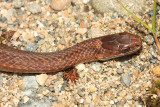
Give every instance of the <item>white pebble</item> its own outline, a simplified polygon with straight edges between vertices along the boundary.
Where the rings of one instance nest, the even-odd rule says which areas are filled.
[[[113,105],[114,103],[113,99],[112,101],[111,99],[110,104]]]
[[[78,28],[76,32],[77,33],[82,34],[82,35],[86,33],[87,32],[87,28]]]
[[[80,71],[85,69],[85,65],[83,64],[78,64],[76,67],[76,69],[80,70]]]
[[[19,100],[15,98],[14,97],[13,102],[16,104],[18,104]]]
[[[91,84],[89,88],[90,92],[94,92],[98,90],[97,89],[93,83],[92,86]]]
[[[52,0],[51,7],[56,10],[62,10],[70,6],[71,2],[71,0]]]
[[[92,67],[93,70],[98,72],[102,69],[101,64],[97,63],[95,64],[93,64]]]
[[[48,77],[48,75],[46,74],[41,74],[36,76],[36,80],[39,85],[44,86],[46,81]]]
[[[28,96],[24,96],[23,101],[24,99],[23,103],[25,103],[29,101],[29,97]]]
[[[80,99],[80,103],[83,103],[84,101],[84,99]]]
[[[38,33],[35,31],[33,32],[35,37],[38,36]]]
[[[91,0],[83,0],[83,3],[86,4]]]

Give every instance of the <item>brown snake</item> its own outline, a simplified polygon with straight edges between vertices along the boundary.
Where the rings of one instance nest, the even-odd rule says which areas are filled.
[[[0,70],[3,71],[9,72],[26,73],[57,73],[57,72],[71,67],[75,65],[83,62],[87,62],[99,60],[106,60],[126,55],[131,54],[135,52],[141,48],[141,46],[142,42],[140,37],[139,36],[124,32],[124,33],[113,34],[87,40],[77,44],[77,45],[71,47],[64,50],[55,52],[47,53],[39,53],[20,50],[15,49],[3,44],[0,44]]]

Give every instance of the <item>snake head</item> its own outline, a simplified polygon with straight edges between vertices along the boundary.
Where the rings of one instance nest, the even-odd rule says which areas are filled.
[[[101,39],[101,48],[99,50],[99,54],[97,54],[97,59],[102,60],[106,60],[122,56],[131,54],[137,51],[141,48],[142,44],[142,41],[140,37],[136,35],[130,34],[132,33],[122,32],[124,33],[120,33],[111,35],[103,36]]]

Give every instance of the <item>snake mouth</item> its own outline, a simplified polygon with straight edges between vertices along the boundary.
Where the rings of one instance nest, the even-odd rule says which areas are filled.
[[[108,57],[104,57],[100,59],[97,60],[104,61],[111,60],[112,59],[126,56],[133,54],[139,51],[142,47],[140,45],[139,47],[129,52],[124,54],[125,53],[118,54],[120,55],[115,55]]]

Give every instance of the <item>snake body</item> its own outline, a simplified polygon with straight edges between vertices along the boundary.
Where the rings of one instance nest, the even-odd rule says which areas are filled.
[[[38,53],[15,49],[3,44],[0,44],[0,70],[3,71],[9,72],[26,73],[56,73],[60,71],[71,67],[75,65],[83,62],[87,62],[99,60],[106,60],[134,53],[135,52],[140,49],[142,42],[140,37],[139,36],[124,32],[124,33],[113,34],[87,40],[77,44],[69,48],[65,49],[61,51],[46,53]]]

